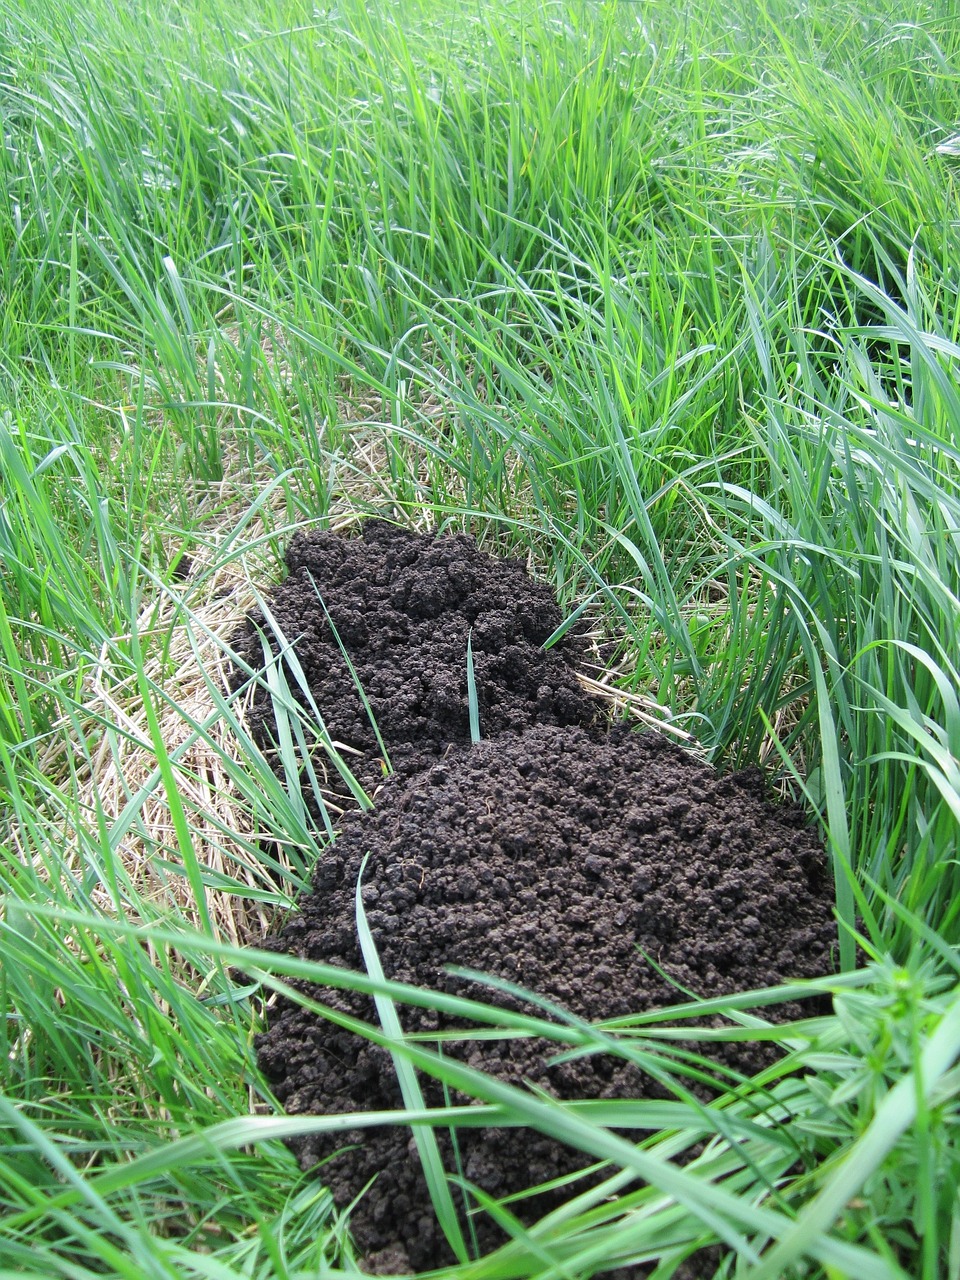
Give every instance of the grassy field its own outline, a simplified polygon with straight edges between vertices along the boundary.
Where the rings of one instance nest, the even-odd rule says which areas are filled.
[[[320,845],[299,797],[266,770],[223,683],[235,621],[277,577],[292,529],[343,525],[372,510],[421,527],[469,529],[490,549],[527,555],[571,615],[582,608],[606,643],[602,676],[636,713],[692,734],[722,769],[756,761],[819,820],[835,871],[838,944],[831,1013],[773,1026],[760,1016],[790,989],[722,1001],[730,1035],[778,1040],[782,1063],[703,1106],[670,1044],[690,1007],[647,1016],[620,1030],[551,1027],[551,1036],[656,1063],[675,1101],[569,1109],[464,1071],[423,1046],[392,1039],[392,1052],[481,1100],[483,1122],[532,1124],[607,1162],[608,1178],[486,1260],[461,1258],[456,1280],[583,1277],[641,1259],[663,1280],[697,1247],[722,1245],[704,1274],[732,1277],[960,1277],[960,692],[960,29],[953,0],[647,0],[636,2],[398,0],[313,7],[302,0],[0,0],[0,1026],[0,1276],[261,1279],[357,1271],[347,1226],[317,1177],[301,1175],[282,1137],[338,1121],[279,1118],[257,1070],[252,1044],[267,994],[292,976],[331,977],[315,966],[246,949],[303,888]],[[412,996],[371,974],[351,980],[398,1001]],[[432,1112],[393,1118],[427,1126],[450,1121]]]

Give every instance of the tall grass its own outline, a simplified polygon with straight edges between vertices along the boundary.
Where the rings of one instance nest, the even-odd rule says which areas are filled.
[[[530,1124],[608,1163],[608,1180],[530,1229],[507,1206],[485,1205],[515,1238],[496,1256],[451,1267],[457,1277],[585,1276],[640,1261],[665,1280],[690,1253],[719,1242],[702,1266],[721,1276],[960,1276],[956,1101],[960,782],[960,325],[955,140],[960,123],[960,31],[947,1],[685,4],[504,0],[480,10],[438,0],[315,8],[296,0],[25,6],[0,0],[0,800],[2,804],[0,1271],[39,1276],[297,1276],[354,1266],[349,1233],[318,1178],[301,1176],[280,1138],[333,1120],[275,1118],[251,1048],[268,992],[290,978],[337,976],[241,945],[302,889],[325,838],[307,818],[323,780],[295,781],[308,732],[270,664],[262,675],[287,725],[285,789],[260,758],[221,679],[234,618],[276,574],[289,532],[374,510],[417,523],[471,529],[491,548],[530,554],[569,612],[586,611],[615,647],[609,676],[622,690],[658,700],[724,768],[756,760],[820,822],[836,880],[839,977],[819,987],[818,1016],[771,1027],[760,1014],[791,990],[721,1002],[727,1036],[774,1038],[787,1056],[761,1080],[724,1083],[706,1108],[688,1092],[686,1059],[670,1048],[693,1005],[608,1028],[525,1023],[565,1045],[642,1056],[674,1100],[562,1106],[505,1087],[396,1034],[394,1004],[429,999],[370,974],[342,978],[377,993],[388,1020],[356,1031],[387,1042],[407,1081],[418,1067],[482,1103],[469,1114],[411,1112],[390,1122]],[[434,1182],[440,1210],[475,1192]],[[495,1026],[508,1017],[489,1004],[460,1011]]]

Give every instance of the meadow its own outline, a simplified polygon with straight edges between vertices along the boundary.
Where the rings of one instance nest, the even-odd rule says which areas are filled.
[[[375,992],[392,1016],[365,1033],[480,1104],[457,1123],[525,1124],[571,1144],[605,1167],[605,1181],[527,1229],[503,1206],[487,1206],[515,1237],[499,1253],[450,1266],[450,1280],[586,1277],[629,1264],[663,1280],[703,1247],[706,1277],[960,1278],[960,64],[960,29],[953,0],[603,0],[383,0],[312,6],[301,0],[0,0],[0,1276],[281,1280],[358,1272],[348,1226],[317,1174],[304,1175],[282,1139],[343,1118],[283,1118],[257,1069],[253,1042],[271,993],[300,976]],[[692,740],[723,771],[759,762],[774,789],[803,803],[821,830],[836,887],[837,973],[833,979],[648,1013],[620,1028],[546,1024],[558,1047],[641,1055],[670,1087],[673,1101],[567,1107],[465,1069],[397,1033],[394,1004],[431,995],[259,950],[255,944],[304,889],[327,836],[311,824],[292,769],[285,786],[264,763],[226,680],[236,623],[281,575],[283,550],[296,528],[348,529],[370,512],[419,528],[469,530],[488,551],[522,556],[597,639],[595,677],[626,714]],[[776,1066],[704,1103],[690,1087],[691,1062],[671,1050],[688,1018],[709,1011],[725,1018],[703,1038],[768,1039],[784,1050]],[[803,1020],[767,1021],[762,1012],[799,995],[815,998]],[[386,1118],[428,1131],[453,1113],[415,1110]],[[515,1031],[546,1031],[490,1004],[483,1017]]]

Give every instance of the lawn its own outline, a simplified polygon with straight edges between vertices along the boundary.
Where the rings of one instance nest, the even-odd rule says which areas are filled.
[[[375,994],[382,1024],[359,1029],[392,1051],[420,1149],[458,1280],[586,1277],[623,1266],[637,1276],[960,1278],[960,28],[953,0],[727,0],[486,0],[346,0],[326,8],[295,0],[0,0],[0,1276],[281,1280],[358,1271],[348,1220],[316,1171],[304,1174],[283,1139],[335,1129],[338,1117],[283,1116],[258,1068],[254,1038],[292,978],[343,984]],[[522,557],[592,644],[590,674],[627,718],[659,726],[724,772],[760,764],[772,792],[803,805],[822,836],[835,892],[835,976],[647,1013],[618,1028],[455,1006],[510,1033],[549,1034],[561,1048],[643,1057],[671,1098],[568,1106],[468,1069],[399,1031],[398,1008],[420,996],[384,977],[374,951],[363,976],[258,947],[305,889],[337,823],[313,821],[294,768],[271,771],[251,733],[231,666],[238,623],[284,575],[284,550],[298,529],[352,530],[370,513],[415,529],[471,532],[486,552]],[[530,1126],[585,1153],[605,1175],[537,1223],[514,1205],[484,1205],[514,1239],[496,1254],[472,1258],[451,1210],[454,1175],[431,1164],[431,1133],[456,1122]],[[671,1049],[686,1019],[716,1014],[702,1040],[769,1040],[783,1050],[776,1064],[703,1100]],[[478,1102],[469,1115],[420,1106],[415,1068]],[[808,1016],[768,1021],[763,1012],[804,997]],[[268,666],[261,686],[280,703],[279,666]]]

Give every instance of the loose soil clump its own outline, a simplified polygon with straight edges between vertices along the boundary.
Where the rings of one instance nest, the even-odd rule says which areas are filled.
[[[467,966],[520,984],[593,1021],[635,1013],[676,1002],[679,993],[644,956],[648,954],[671,980],[705,997],[831,972],[832,898],[822,848],[797,812],[768,805],[757,770],[725,778],[655,734],[637,734],[616,726],[605,736],[560,722],[450,750],[423,773],[388,780],[373,813],[349,815],[338,839],[317,865],[312,890],[272,945],[283,951],[351,969],[363,969],[355,925],[355,890],[365,855],[363,901],[384,970],[389,978],[507,1005],[512,999],[447,973],[448,965]],[[338,1205],[346,1205],[375,1179],[351,1217],[352,1230],[372,1269],[429,1268],[451,1260],[436,1223],[408,1130],[384,1128],[301,1140],[295,1145],[304,1168],[333,1156],[321,1171]],[[391,1059],[383,1050],[282,1000],[258,1042],[259,1062],[288,1113],[311,1114],[399,1108],[402,1104]],[[551,1064],[555,1048],[542,1040],[448,1042],[443,1051],[512,1083],[532,1082],[562,1099],[655,1096],[657,1086],[636,1068],[610,1055]],[[583,1156],[522,1129],[468,1129],[457,1135],[464,1176],[497,1198],[583,1167]],[[373,1001],[356,993],[314,989],[313,994],[338,1010],[376,1023]],[[725,1045],[713,1057],[748,1074],[769,1062],[761,1045]],[[430,1032],[453,1025],[437,1012],[401,1007],[405,1032]],[[524,1219],[538,1216],[558,1202],[549,1195],[512,1206]],[[460,725],[461,708],[433,719],[421,692],[417,715],[430,724]],[[489,1249],[502,1239],[492,1222],[477,1221],[480,1248]],[[448,1137],[437,1131],[447,1169],[456,1167]],[[428,1105],[443,1105],[439,1087],[424,1079]],[[465,639],[464,624],[450,631],[450,650]],[[490,616],[479,601],[469,611],[474,620]],[[536,635],[553,625],[547,609]],[[390,683],[381,696],[389,714]]]
[[[574,673],[578,644],[569,635],[547,651],[542,647],[563,619],[549,588],[531,579],[521,561],[496,559],[482,553],[466,535],[419,535],[378,520],[366,521],[359,539],[326,532],[297,534],[285,556],[290,575],[270,595],[268,608],[286,642],[294,644],[297,659],[332,739],[348,748],[347,762],[365,788],[373,790],[384,775],[380,746],[357,685],[364,691],[395,772],[408,776],[440,756],[448,745],[470,741],[466,643],[471,645],[481,732],[484,738],[538,724],[602,728],[604,719],[597,702],[584,692]],[[239,655],[255,670],[263,665],[262,633],[276,655],[282,647],[273,628],[260,612],[250,615],[233,644]],[[259,687],[247,718],[255,741],[272,760],[277,733],[271,696]],[[327,768],[329,791],[338,796],[346,794],[337,774]],[[308,703],[287,663],[288,686],[302,704]],[[248,677],[238,668],[234,688]]]

